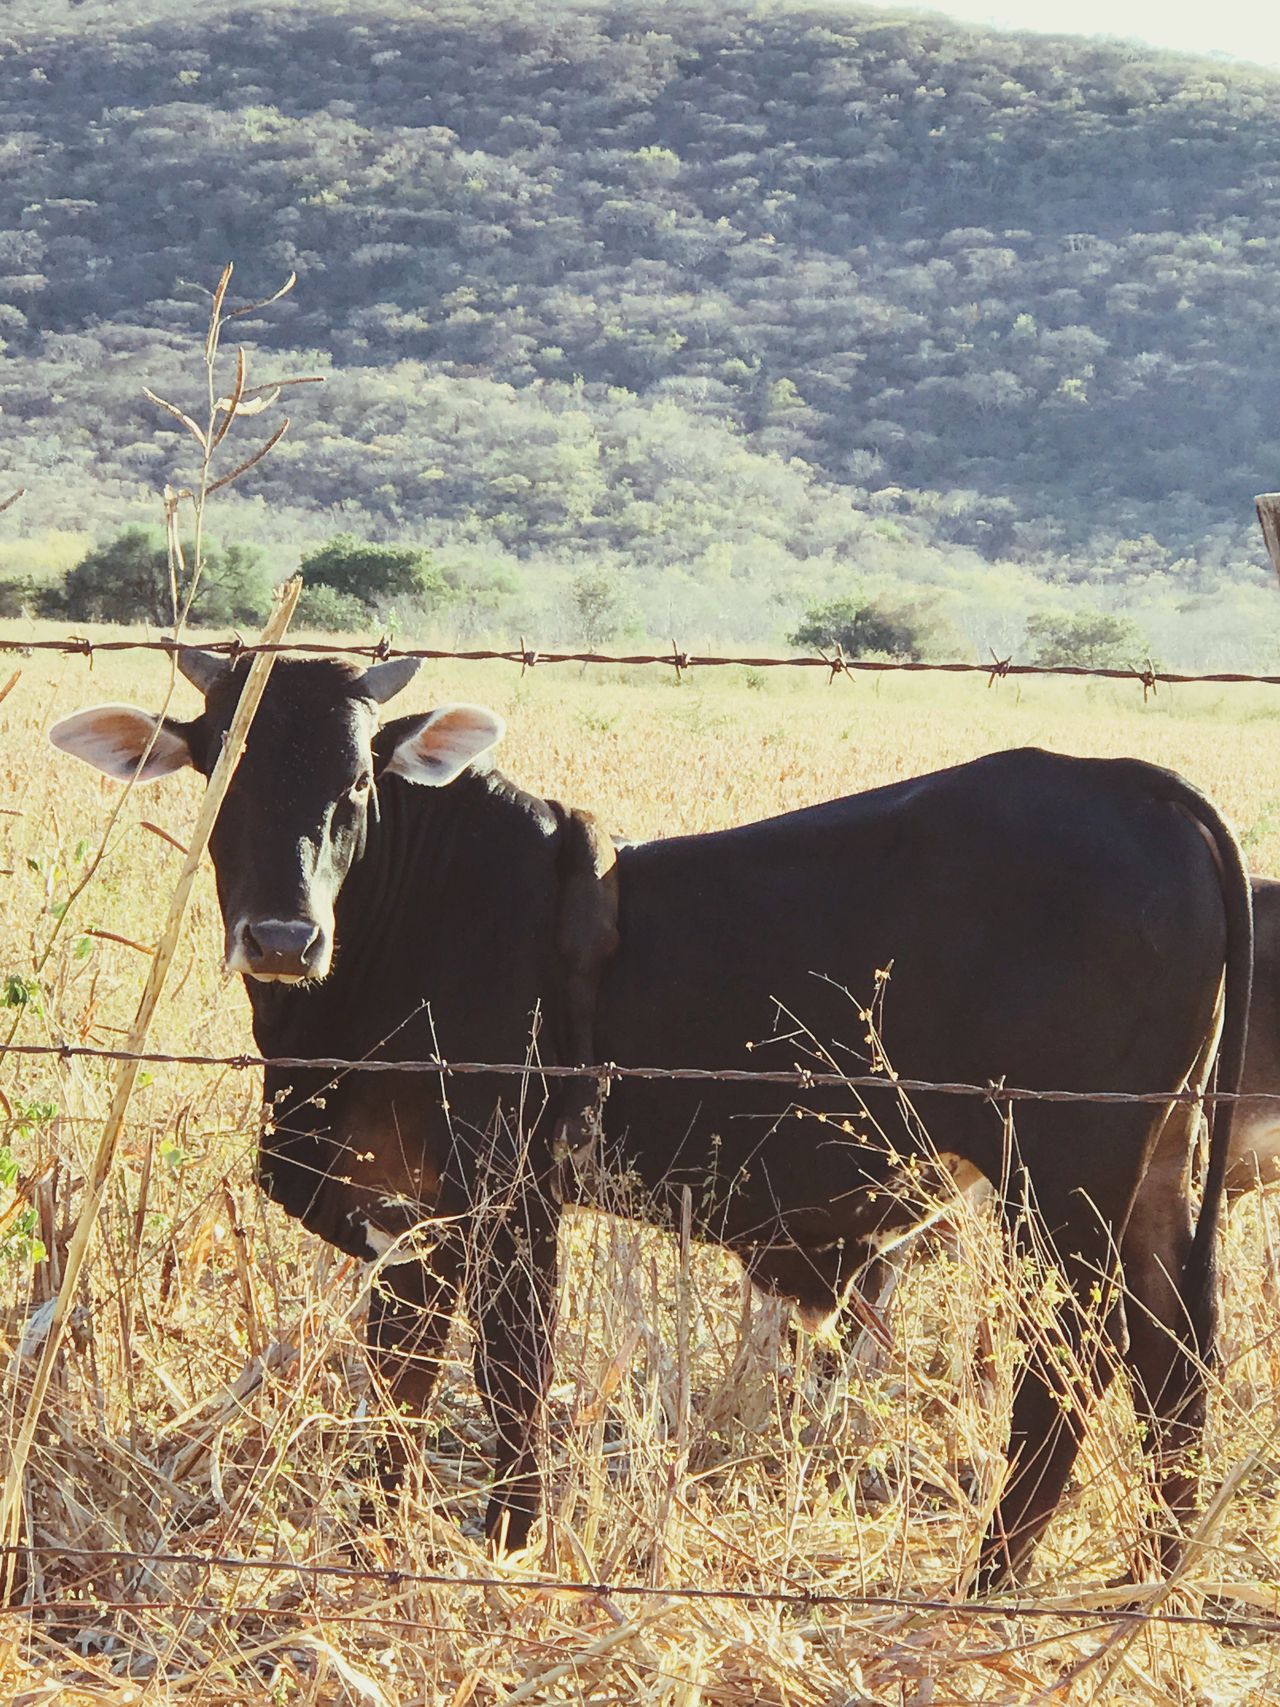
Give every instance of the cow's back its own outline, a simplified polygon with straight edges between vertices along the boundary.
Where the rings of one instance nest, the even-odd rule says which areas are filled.
[[[730,832],[641,845],[620,853],[620,951],[603,980],[598,1035],[604,1057],[648,1065],[753,1068],[805,1066],[863,1073],[890,1066],[901,1076],[933,1081],[1006,1082],[1048,1089],[1152,1091],[1182,1082],[1208,1031],[1225,951],[1224,907],[1211,856],[1196,825],[1162,796],[1167,774],[1132,761],[1083,761],[1031,750],[1007,753]],[[858,1133],[905,1138],[911,1123],[896,1096],[866,1101],[843,1090],[799,1099],[819,1111],[852,1119],[843,1143],[823,1124],[784,1119],[790,1094],[774,1085],[617,1085],[605,1116],[642,1175],[696,1185],[711,1138],[718,1167],[754,1178],[765,1194],[814,1201],[867,1175]],[[934,1144],[999,1168],[1000,1121],[970,1098],[913,1099]]]

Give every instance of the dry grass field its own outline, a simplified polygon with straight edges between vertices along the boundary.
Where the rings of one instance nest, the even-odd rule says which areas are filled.
[[[1258,1631],[1156,1622],[1141,1626],[860,1603],[856,1597],[951,1599],[994,1497],[1013,1354],[1011,1322],[1035,1288],[1008,1268],[984,1223],[962,1226],[963,1257],[916,1264],[892,1309],[895,1351],[884,1370],[821,1377],[811,1343],[793,1347],[779,1307],[750,1296],[731,1262],[624,1221],[578,1212],[567,1218],[551,1433],[552,1493],[544,1543],[521,1559],[494,1562],[479,1537],[487,1431],[469,1374],[467,1326],[458,1322],[414,1486],[399,1513],[374,1530],[359,1524],[360,1462],[380,1410],[361,1347],[370,1273],[301,1232],[252,1185],[257,1078],[248,1072],[156,1066],[136,1091],[102,1223],[26,1477],[25,1522],[38,1547],[21,1593],[32,1606],[0,1615],[0,1699],[18,1704],[349,1704],[355,1707],[495,1707],[499,1703],[938,1707],[946,1702],[1271,1703],[1280,1698],[1280,1646]],[[638,837],[712,829],[1026,742],[1078,753],[1137,754],[1176,767],[1212,792],[1243,834],[1255,870],[1280,872],[1280,690],[1185,687],[1144,702],[1137,685],[933,678],[824,680],[818,672],[710,670],[677,684],[671,672],[427,665],[400,711],[448,697],[487,700],[509,719],[501,765],[527,786],[597,810],[610,826]],[[119,791],[45,746],[43,732],[56,717],[95,700],[160,701],[168,667],[155,653],[73,658],[38,654],[0,658],[0,683],[21,672],[0,711],[0,1029],[7,1040],[118,1044],[128,1028],[198,798],[192,777],[130,795],[93,881],[77,891]],[[1280,1235],[1265,1201],[1236,1211],[1228,1235],[1224,1349],[1207,1444],[1206,1489],[1235,1480],[1168,1612],[1280,1610]],[[100,1063],[8,1056],[0,1067],[0,1140],[12,1161],[0,1185],[4,1434],[15,1432],[111,1083]],[[1114,1390],[1089,1437],[1068,1497],[1037,1558],[1030,1599],[1047,1607],[1115,1605],[1101,1586],[1129,1568],[1143,1495],[1134,1425],[1123,1394]],[[159,1050],[233,1052],[251,1047],[246,997],[218,968],[221,934],[208,873],[199,885],[151,1038]],[[968,1377],[968,1352],[982,1320],[995,1327],[999,1395],[986,1405]],[[678,1587],[846,1594],[846,1605],[679,1598]],[[82,1555],[75,1548],[283,1560],[274,1570]],[[633,1595],[521,1587],[527,1576],[638,1587]],[[365,1567],[385,1574],[349,1577],[313,1566]],[[197,702],[180,683],[179,715]]]

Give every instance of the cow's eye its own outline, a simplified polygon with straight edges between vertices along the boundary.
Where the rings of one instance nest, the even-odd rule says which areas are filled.
[[[372,785],[373,780],[372,771],[367,770],[362,773],[353,786],[352,792],[357,795],[367,792]]]

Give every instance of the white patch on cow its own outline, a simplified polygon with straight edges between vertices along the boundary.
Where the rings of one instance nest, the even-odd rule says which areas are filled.
[[[85,709],[60,721],[49,731],[49,741],[56,747],[76,757],[117,780],[150,782],[191,764],[191,752],[184,737],[147,712],[125,704],[106,704]]]
[[[874,1256],[885,1257],[911,1241],[929,1228],[947,1212],[947,1205],[938,1205],[919,1219],[905,1226],[897,1227],[885,1232],[871,1235],[867,1240],[867,1246]]]
[[[956,1153],[943,1151],[938,1153],[937,1160],[940,1165],[950,1177],[957,1192],[962,1194],[968,1192],[971,1186],[984,1177],[979,1169],[968,1159]]]
[[[952,1152],[939,1152],[933,1159],[941,1173],[948,1177],[957,1197],[967,1196],[973,1206],[981,1201],[990,1189],[989,1183],[979,1169],[964,1157]],[[952,1203],[945,1201],[934,1205],[914,1223],[869,1237],[868,1245],[875,1256],[886,1256],[913,1240],[952,1210]]]
[[[421,785],[439,787],[451,783],[478,758],[503,738],[506,726],[500,715],[485,706],[459,703],[437,707],[398,742],[385,769],[385,774],[398,775]]]
[[[414,1223],[409,1217],[420,1215],[420,1206],[411,1199],[401,1196],[382,1198],[382,1206],[404,1229],[398,1234],[392,1234],[369,1219],[363,1222],[366,1243],[371,1253],[370,1261],[388,1259],[386,1267],[429,1259],[438,1242],[434,1235],[435,1221],[424,1215]]]
[[[821,1340],[831,1340],[835,1335],[841,1307],[809,1303],[796,1303],[796,1315],[803,1329],[808,1333]]]
[[[366,1242],[372,1254],[371,1260],[385,1258],[394,1251],[398,1253],[394,1262],[386,1266],[394,1266],[398,1263],[414,1260],[413,1252],[407,1248],[400,1249],[400,1240],[378,1227],[371,1221],[365,1220],[364,1225]]]

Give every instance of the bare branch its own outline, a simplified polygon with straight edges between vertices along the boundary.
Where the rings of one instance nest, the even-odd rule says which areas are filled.
[[[278,443],[289,427],[289,419],[286,417],[273,435],[260,449],[230,472],[209,484],[206,495],[210,495],[234,481],[264,458]]]
[[[228,312],[226,319],[238,318],[250,315],[275,303],[292,291],[297,281],[296,272],[291,272],[287,279],[277,291],[267,298],[238,308]]]
[[[206,439],[204,433],[194,420],[177,406],[162,398],[145,386],[143,390],[146,397],[174,417],[191,433],[204,452],[207,448]]]
[[[215,355],[222,322],[222,308],[235,265],[229,261],[224,268],[218,284],[214,292],[205,347],[205,356],[206,364],[211,363]]]
[[[225,411],[225,417],[213,435],[212,448],[220,445],[242,405],[245,395],[245,382],[247,374],[247,359],[243,346],[237,346],[237,357],[236,376],[232,395],[228,398],[219,398],[215,404],[215,409]]]

